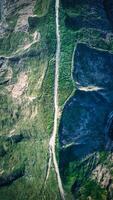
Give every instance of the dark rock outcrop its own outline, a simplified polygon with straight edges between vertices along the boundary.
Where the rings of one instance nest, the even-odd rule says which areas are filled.
[[[104,0],[103,2],[104,8],[106,12],[106,14],[108,18],[108,19],[110,22],[112,26],[112,30],[113,28],[113,1],[111,0]]]
[[[75,1],[64,3],[64,5],[66,4],[68,9],[68,6],[72,6],[74,7],[76,11],[76,15],[75,16],[67,15],[66,20],[66,26],[68,26],[68,28],[74,29],[74,30],[82,28],[91,28],[98,29],[102,31],[106,31],[108,32],[112,30],[111,20],[112,18],[112,12],[111,5],[108,0],[108,2],[105,10],[105,7],[103,3],[103,0],[91,0],[93,1],[88,0],[84,1],[85,0],[78,1],[80,0],[77,0]],[[108,19],[107,15],[109,15],[110,21]],[[107,13],[106,13],[106,8],[107,10]],[[113,5],[112,6],[113,8]]]
[[[113,91],[113,55],[106,51],[97,50],[89,47],[84,44],[78,44],[77,47],[77,49],[75,53],[75,66],[73,72],[73,77],[76,82],[77,82],[77,86],[89,87],[93,86],[100,87],[105,90],[106,89],[112,89]]]
[[[105,148],[105,129],[108,115],[112,111],[113,107],[113,54],[106,51],[97,50],[97,49],[89,47],[87,45],[79,43],[77,46],[74,59],[75,61],[73,73],[73,77],[76,82],[77,86],[77,90],[74,95],[74,96],[69,99],[65,106],[62,117],[59,130],[61,147],[65,147],[61,152],[62,156],[61,157],[63,164],[77,158],[81,158],[94,152],[101,150]]]

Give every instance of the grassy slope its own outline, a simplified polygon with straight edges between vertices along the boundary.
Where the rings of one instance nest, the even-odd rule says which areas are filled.
[[[35,96],[35,100],[29,103],[28,100],[23,100],[21,106],[18,106],[17,103],[14,103],[11,97],[4,88],[4,86],[1,87],[2,105],[1,103],[2,121],[4,120],[4,126],[0,127],[2,128],[1,137],[3,134],[8,135],[9,131],[15,129],[15,132],[19,134],[22,133],[27,138],[16,144],[12,143],[4,144],[6,143],[1,141],[1,145],[3,146],[7,145],[7,152],[4,156],[0,158],[0,171],[4,170],[3,174],[5,175],[19,168],[19,169],[25,166],[25,175],[14,182],[9,186],[0,188],[0,200],[10,200],[14,199],[19,200],[19,199],[23,200],[27,199],[31,200],[40,199],[60,199],[58,190],[57,185],[56,178],[53,168],[51,171],[50,177],[48,181],[47,186],[43,194],[40,193],[44,181],[46,170],[47,165],[48,149],[48,145],[49,137],[51,133],[52,129],[53,117],[53,97],[54,75],[55,42],[56,44],[55,34],[54,1],[52,1],[49,11],[48,10],[49,0],[45,2],[44,0],[42,1],[37,1],[36,7],[34,12],[40,17],[42,17],[38,19],[38,26],[34,30],[30,30],[31,32],[35,30],[39,31],[41,35],[41,39],[39,43],[36,44],[31,48],[37,50],[35,51],[41,50],[41,54],[39,57],[31,58],[29,56],[23,60],[23,64],[21,65],[17,71],[17,65],[15,62],[13,66],[14,73],[12,82],[15,82],[17,75],[22,71],[27,71],[29,79],[29,86],[24,95],[31,96]],[[17,50],[27,36],[29,40],[29,34],[19,32],[17,33],[11,32],[7,37],[0,40],[1,45],[0,48],[0,54],[9,55],[13,53],[13,51]],[[37,88],[40,75],[45,71],[44,79],[42,82],[41,88]],[[18,116],[13,119],[12,120],[12,116],[17,109]],[[46,7],[43,8],[45,5],[46,2]],[[4,92],[5,96],[2,93]]]

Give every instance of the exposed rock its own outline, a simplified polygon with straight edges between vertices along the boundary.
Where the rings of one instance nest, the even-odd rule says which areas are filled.
[[[12,79],[13,73],[12,69],[8,64],[8,60],[6,58],[2,57],[0,59],[0,85],[2,85],[8,82]]]
[[[109,113],[111,109],[111,106],[107,104],[106,100],[97,92],[76,91],[75,95],[68,102],[64,109],[60,127],[60,143],[64,146],[70,143],[74,143],[72,148],[73,154],[71,151],[71,155],[75,154],[74,155],[75,159],[77,157],[79,158],[98,150],[102,149],[104,145],[104,132],[103,128],[105,124],[106,113]]]
[[[1,6],[1,19],[0,28],[1,26],[0,32],[0,36],[3,36],[8,30],[9,32],[10,27],[7,22],[7,18],[8,19],[12,16],[16,19],[17,17],[17,22],[15,27],[15,31],[22,31],[24,32],[28,31],[28,17],[33,15],[33,11],[36,1],[37,0],[30,0],[26,1],[26,0],[25,1],[21,0],[17,1],[19,0],[11,1],[13,0],[3,0]]]
[[[3,37],[9,30],[8,24],[3,22],[1,22],[0,25],[0,37]]]
[[[73,147],[74,155],[80,157],[101,149],[103,145],[104,147],[105,142],[104,135],[104,131],[106,120],[108,113],[112,110],[113,102],[113,97],[112,93],[113,89],[113,55],[105,51],[96,50],[96,49],[88,47],[84,44],[78,44],[75,54],[75,64],[73,72],[73,79],[77,82],[77,86],[78,90],[76,91],[74,96],[68,101],[64,109],[59,131],[60,133],[60,142],[62,146],[70,143],[74,143],[76,145]],[[92,88],[92,90],[86,91],[82,91],[78,89],[82,86]],[[93,88],[97,87],[100,88],[96,92]]]
[[[17,83],[13,86],[12,93],[12,97],[17,99],[17,98],[21,97],[21,96],[25,90],[26,86],[27,88],[28,80],[27,82],[28,78],[28,77],[26,73],[25,72],[21,72],[19,78],[18,76],[18,80]]]
[[[28,14],[29,10],[27,12],[27,8],[29,8],[29,6],[34,5],[35,5],[35,2],[37,1],[33,0],[23,0],[25,1],[21,0],[14,0],[16,1],[9,0],[5,0],[6,2],[7,11],[6,14],[7,16],[13,14],[15,11],[23,14],[25,10]]]
[[[18,20],[17,21],[16,28],[15,26],[15,31],[19,31],[20,30],[26,32],[24,31],[28,31],[29,23],[28,25],[28,20],[29,16],[33,16],[33,10],[35,3],[35,1],[32,1],[30,5],[26,6],[18,12],[19,16]]]
[[[77,90],[72,98],[71,97],[65,106],[61,120],[59,132],[60,134],[60,143],[62,147],[72,143],[73,145],[65,150],[62,156],[63,161],[68,154],[74,159],[83,157],[96,151],[102,150],[105,146],[105,128],[107,121],[108,114],[112,111],[113,105],[113,64],[112,66],[113,60],[113,54],[106,51],[97,50],[97,49],[89,47],[84,44],[78,44],[75,53],[75,62],[73,72],[73,77],[76,82],[77,86]],[[84,90],[83,88],[87,88],[88,86],[92,90]],[[80,87],[83,87],[82,90],[80,90]],[[95,87],[98,88],[95,92]],[[68,161],[71,160],[69,156]],[[94,86],[94,92],[93,90]]]
[[[110,170],[106,168],[106,166],[99,164],[101,165],[99,165],[93,170],[92,174],[92,178],[98,182],[103,188],[108,188],[111,183],[112,177],[109,171]]]

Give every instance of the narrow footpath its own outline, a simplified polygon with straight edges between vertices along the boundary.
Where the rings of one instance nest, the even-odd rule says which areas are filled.
[[[61,197],[62,200],[65,200],[65,196],[64,192],[60,175],[59,170],[58,164],[57,161],[55,148],[56,144],[56,140],[58,124],[58,90],[59,74],[60,57],[60,49],[61,45],[60,38],[59,14],[59,0],[56,0],[55,6],[56,16],[56,37],[57,41],[56,52],[56,58],[55,69],[55,73],[54,90],[54,120],[53,131],[50,139],[49,146],[49,158],[47,172],[46,174],[45,185],[47,181],[50,173],[50,170],[52,162],[53,161],[54,168],[55,170],[58,183],[58,185]]]

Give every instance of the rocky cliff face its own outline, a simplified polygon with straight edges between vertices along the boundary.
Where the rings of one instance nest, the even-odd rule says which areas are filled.
[[[59,133],[61,149],[60,154],[60,166],[63,182],[71,187],[73,193],[77,199],[98,199],[107,199],[112,199],[112,183],[113,185],[112,169],[105,164],[100,167],[101,163],[101,153],[108,151],[108,155],[111,154],[112,148],[112,121],[113,99],[113,59],[112,48],[110,53],[104,45],[100,47],[99,44],[93,43],[90,37],[89,40],[82,43],[77,42],[74,54],[72,77],[75,82],[76,90],[74,93],[66,103],[62,115],[59,129]],[[100,1],[63,1],[65,12],[66,10],[65,24],[70,30],[82,32],[83,39],[85,30],[92,30],[92,34],[93,36],[95,28],[100,33],[100,37],[107,42],[107,38],[112,37],[112,12],[113,6],[111,1]],[[106,195],[97,193],[89,192],[89,197],[86,191],[90,189],[91,181],[94,181],[106,190]],[[109,157],[108,162],[112,162],[111,156]],[[82,194],[81,188],[83,186],[84,194]],[[86,180],[90,182],[87,186]],[[100,172],[97,172],[99,168]],[[93,174],[93,180],[92,177],[92,172]],[[97,191],[101,189],[98,188]],[[93,191],[93,184],[92,189]]]

